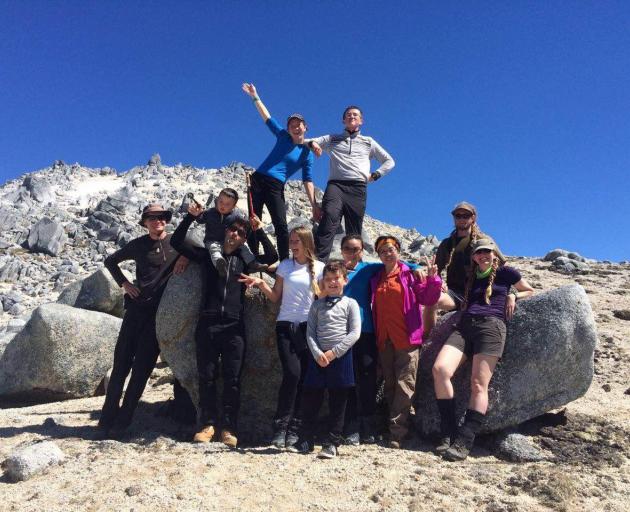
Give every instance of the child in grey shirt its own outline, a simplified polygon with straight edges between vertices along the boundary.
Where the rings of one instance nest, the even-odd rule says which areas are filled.
[[[307,343],[313,357],[309,362],[304,381],[301,402],[301,415],[303,423],[299,441],[289,449],[301,453],[308,453],[313,451],[314,426],[327,388],[329,397],[329,433],[317,457],[324,458],[333,458],[338,454],[337,447],[342,443],[342,433],[346,404],[349,391],[354,385],[354,377],[351,347],[359,339],[361,327],[359,304],[353,299],[343,296],[343,289],[347,281],[347,271],[342,260],[330,260],[324,267],[322,280],[325,297],[314,301],[309,312],[307,327]]]

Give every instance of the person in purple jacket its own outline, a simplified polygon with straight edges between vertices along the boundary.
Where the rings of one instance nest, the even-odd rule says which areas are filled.
[[[467,457],[473,445],[475,437],[482,427],[488,407],[488,387],[496,365],[503,353],[506,337],[506,319],[511,319],[516,301],[507,302],[508,294],[513,294],[515,300],[527,298],[533,294],[533,289],[515,268],[505,265],[499,257],[497,246],[490,238],[480,238],[472,244],[472,269],[465,286],[464,299],[461,307],[462,315],[453,333],[449,336],[437,357],[433,367],[434,386],[441,421],[440,426],[441,441],[435,450],[449,461],[463,460]],[[451,379],[456,371],[468,359],[472,359],[471,394],[463,425],[458,430],[455,409],[454,392]]]
[[[267,206],[276,235],[280,261],[289,257],[289,237],[286,216],[286,207],[284,195],[285,183],[292,175],[301,170],[304,187],[313,211],[313,219],[318,221],[322,213],[316,202],[312,174],[313,154],[304,141],[307,125],[302,114],[294,113],[288,117],[286,129],[281,126],[271,115],[261,100],[253,83],[243,83],[242,90],[249,95],[266,125],[276,138],[276,142],[270,153],[251,176],[252,209],[261,220],[263,207]],[[258,254],[258,243],[253,235],[249,237],[248,244],[254,254]]]
[[[374,246],[385,268],[370,279],[372,312],[380,365],[384,381],[384,392],[389,412],[390,448],[400,448],[409,431],[408,420],[415,390],[416,377],[419,359],[419,346],[423,343],[422,310],[421,305],[430,306],[438,301],[441,291],[441,282],[434,260],[426,259],[427,278],[423,281],[417,278],[411,269],[399,259],[400,243],[395,237],[387,235],[378,237]]]

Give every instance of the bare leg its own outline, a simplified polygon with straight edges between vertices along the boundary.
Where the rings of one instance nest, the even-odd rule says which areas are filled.
[[[444,345],[440,351],[437,357],[432,370],[433,375],[436,398],[441,399],[449,399],[454,397],[454,392],[451,379],[456,371],[467,359],[465,354],[457,348],[450,345]]]
[[[495,367],[498,361],[498,357],[480,354],[476,354],[473,358],[471,380],[471,395],[469,403],[469,409],[485,414],[488,407],[488,387]]]

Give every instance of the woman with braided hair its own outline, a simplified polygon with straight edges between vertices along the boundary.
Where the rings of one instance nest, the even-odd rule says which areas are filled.
[[[515,268],[506,265],[499,259],[496,244],[490,239],[477,239],[472,248],[472,270],[466,282],[462,305],[462,315],[454,331],[448,338],[438,355],[433,367],[434,386],[440,417],[440,442],[436,449],[447,461],[464,460],[472,448],[476,434],[481,429],[488,406],[488,387],[495,367],[502,355],[506,337],[506,320],[512,319],[515,300],[530,297],[533,293],[533,289]],[[454,394],[451,378],[459,367],[472,357],[471,394],[463,425],[457,430]],[[508,295],[513,295],[513,300],[508,302]]]
[[[282,302],[276,324],[277,346],[283,374],[278,396],[277,410],[273,423],[273,434],[272,445],[278,448],[285,448],[297,442],[301,423],[298,413],[300,409],[300,403],[302,384],[310,355],[307,344],[306,337],[308,314],[313,301],[320,293],[318,283],[321,279],[324,263],[316,260],[313,235],[309,227],[299,226],[289,232],[289,247],[293,257],[282,260],[276,269],[274,287],[269,286],[263,279],[250,276],[243,275],[241,281],[249,287],[257,287],[273,302]]]
[[[493,239],[481,231],[477,223],[477,211],[474,205],[464,201],[456,204],[451,213],[453,217],[455,228],[448,237],[441,242],[436,253],[436,262],[440,276],[445,270],[446,278],[442,286],[442,293],[437,303],[433,306],[425,308],[423,315],[423,323],[427,337],[437,321],[437,310],[448,311],[461,309],[466,281],[470,274],[471,264],[471,253],[472,245],[480,238]],[[501,262],[505,262],[505,258],[497,247],[497,255]]]

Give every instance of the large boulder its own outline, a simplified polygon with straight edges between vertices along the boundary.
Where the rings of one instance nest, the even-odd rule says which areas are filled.
[[[489,408],[483,432],[492,432],[516,425],[553,409],[567,404],[585,394],[591,384],[594,368],[593,356],[597,338],[596,326],[590,304],[584,289],[578,285],[568,285],[519,302],[514,319],[508,323],[506,348],[491,380],[489,392]],[[445,315],[432,334],[432,340],[423,349],[418,373],[416,403],[416,424],[422,434],[436,433],[440,425],[433,387],[432,366],[440,349],[451,330],[457,314]],[[464,414],[470,394],[470,365],[468,362],[453,378],[458,414]]]
[[[240,440],[247,442],[258,442],[267,438],[271,432],[271,421],[275,410],[277,393],[282,373],[276,350],[275,331],[275,321],[277,314],[277,306],[271,303],[257,290],[247,290],[245,302],[245,321],[247,346],[242,381],[241,407],[239,420]],[[172,276],[164,293],[159,307],[156,325],[157,334],[162,356],[168,363],[175,376],[189,393],[194,403],[198,406],[198,380],[196,363],[194,334],[199,314],[199,308],[202,296],[202,271],[198,264],[191,263],[183,274]]]
[[[122,318],[124,314],[124,306],[123,291],[114,280],[106,269],[102,268],[86,278],[75,282],[66,287],[61,293],[56,302],[78,308],[106,313]]]
[[[50,303],[41,306],[34,310],[30,319],[23,329],[10,341],[0,359],[0,395],[28,401],[46,401],[70,398],[92,396],[112,363],[114,349],[121,323],[120,319],[104,313],[83,310],[60,304]]]
[[[62,225],[57,222],[52,220],[45,216],[33,226],[28,234],[27,245],[30,251],[44,253],[53,256],[57,256],[62,250],[67,238]]]

